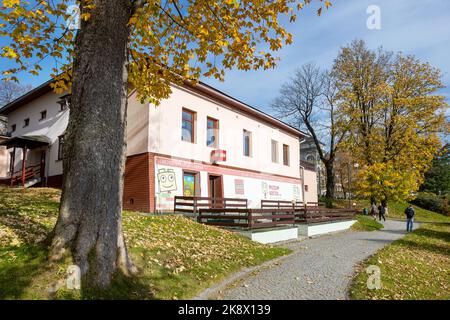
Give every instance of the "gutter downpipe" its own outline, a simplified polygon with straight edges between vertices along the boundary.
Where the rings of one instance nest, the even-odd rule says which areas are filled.
[[[304,167],[303,167],[300,162],[300,171],[302,190],[302,200],[305,206],[307,203],[306,204],[305,194],[304,171]],[[306,141],[306,139],[302,139],[299,141],[300,149],[300,154],[301,152],[301,144]],[[300,157],[301,159],[301,154]]]

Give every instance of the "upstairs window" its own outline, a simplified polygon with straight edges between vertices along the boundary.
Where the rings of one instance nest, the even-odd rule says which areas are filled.
[[[182,140],[185,141],[194,143],[195,141],[195,121],[196,116],[195,112],[185,109],[183,109],[182,114]]]
[[[251,157],[252,153],[252,134],[251,132],[244,129],[243,132],[243,152],[244,156]]]
[[[40,120],[43,120],[47,118],[47,111],[45,110],[43,111],[41,111],[40,114]]]
[[[11,127],[11,132],[15,132],[16,130],[16,124],[13,124]]]
[[[283,164],[287,166],[289,166],[290,163],[289,162],[290,158],[289,145],[283,144]]]
[[[58,160],[62,160],[64,155],[64,137],[63,135],[58,137]]]
[[[26,127],[29,126],[30,120],[31,119],[28,118],[24,119],[24,126],[22,127]]]
[[[218,120],[208,117],[207,120],[207,142],[206,142],[208,147],[218,147]]]
[[[65,95],[61,97],[60,98],[57,103],[60,104],[60,111],[65,111],[63,110],[69,109],[71,100],[71,95]]]
[[[271,158],[273,163],[278,163],[278,142],[274,140],[271,140]]]

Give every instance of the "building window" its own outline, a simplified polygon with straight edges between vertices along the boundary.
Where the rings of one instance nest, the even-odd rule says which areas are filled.
[[[10,158],[9,167],[9,171],[12,175],[14,172],[14,152],[10,152]]]
[[[218,124],[219,126],[218,120],[211,118],[207,117],[207,146],[210,147],[218,147]]]
[[[41,111],[40,114],[40,120],[43,120],[47,118],[47,111],[45,110],[43,111]]]
[[[244,156],[251,157],[252,155],[252,136],[251,132],[244,129],[243,132],[243,152]]]
[[[303,186],[305,187],[305,192],[308,192],[308,185]]]
[[[58,139],[58,160],[62,160],[64,155],[64,136],[59,136]]]
[[[274,140],[271,140],[271,154],[272,162],[274,163],[278,163],[278,142]]]
[[[196,196],[198,191],[198,173],[187,172],[183,172],[183,195],[186,196]]]
[[[70,106],[71,99],[71,95],[67,95],[60,97],[60,98],[57,103],[60,104],[60,111],[63,111],[69,108]]]
[[[16,124],[13,124],[11,127],[11,132],[15,132],[16,130]]]
[[[185,141],[194,143],[195,141],[195,121],[196,116],[195,112],[185,109],[183,109],[182,114],[182,140]]]
[[[29,126],[30,120],[31,119],[28,118],[24,119],[24,126],[22,127],[26,127]]]
[[[283,164],[287,166],[289,166],[289,159],[290,157],[289,146],[285,144],[283,144]]]

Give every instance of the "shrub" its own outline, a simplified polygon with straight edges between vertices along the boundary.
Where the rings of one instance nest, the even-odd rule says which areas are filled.
[[[436,194],[425,192],[419,192],[414,200],[411,201],[411,203],[425,209],[443,214],[450,215],[450,208],[448,202],[448,196],[437,196]]]
[[[323,195],[319,197],[319,202],[323,202],[327,208],[332,208],[332,199],[327,197]]]

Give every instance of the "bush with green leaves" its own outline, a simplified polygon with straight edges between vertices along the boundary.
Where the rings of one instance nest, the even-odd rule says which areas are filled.
[[[414,200],[411,201],[411,203],[425,209],[440,213],[447,215],[450,215],[450,209],[448,201],[448,195],[443,196],[439,196],[433,193],[425,192],[419,192]]]

